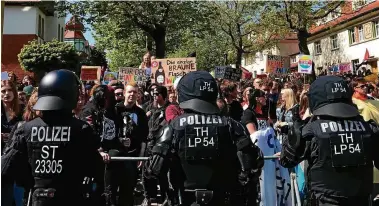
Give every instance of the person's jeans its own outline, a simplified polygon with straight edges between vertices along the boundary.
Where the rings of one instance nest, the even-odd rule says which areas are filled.
[[[23,187],[20,187],[15,184],[14,185],[14,197],[16,205],[17,206],[23,206],[24,193],[25,191]]]
[[[4,181],[3,181],[1,185],[1,206],[13,206],[14,198],[14,184],[12,183],[8,183]]]

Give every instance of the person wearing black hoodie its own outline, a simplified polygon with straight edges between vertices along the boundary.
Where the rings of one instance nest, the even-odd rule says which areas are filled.
[[[108,162],[110,158],[108,152],[113,149],[115,149],[119,145],[118,138],[119,125],[120,121],[116,114],[115,109],[115,97],[113,93],[113,88],[104,85],[100,85],[94,90],[93,94],[93,98],[84,106],[82,111],[79,115],[79,118],[87,122],[93,127],[95,134],[101,137],[99,144],[100,146],[99,151],[105,163],[109,163]],[[112,202],[112,197],[108,195],[111,193],[108,189],[110,187],[107,181],[103,182],[97,182],[97,185],[95,198],[93,198],[94,204],[101,205],[103,201]],[[108,174],[111,168],[108,164],[103,168],[95,172],[103,173],[98,175],[104,176],[104,172]],[[105,189],[106,195],[106,200],[100,198]],[[106,184],[107,188],[103,185]],[[99,202],[99,198],[101,199]]]

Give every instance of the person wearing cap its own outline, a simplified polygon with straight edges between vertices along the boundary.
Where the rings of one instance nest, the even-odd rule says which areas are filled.
[[[290,168],[295,166],[303,160],[308,160],[309,166],[307,170],[309,197],[308,196],[309,205],[344,205],[348,206],[369,205],[373,202],[370,196],[373,185],[373,162],[376,168],[379,168],[379,127],[372,121],[366,122],[359,114],[358,110],[352,102],[352,90],[342,78],[334,76],[324,76],[319,78],[311,84],[308,95],[309,99],[309,108],[313,115],[303,126],[298,111],[293,112],[294,127],[290,131],[288,137],[284,139],[280,159],[280,163],[285,167]]]
[[[72,72],[67,70],[56,70],[47,74],[42,79],[38,91],[38,99],[33,109],[41,112],[41,116],[25,123],[19,126],[14,133],[14,140],[9,148],[2,156],[2,175],[8,174],[15,179],[17,183],[25,188],[32,188],[31,193],[31,205],[42,206],[86,205],[82,189],[83,179],[89,176],[93,176],[94,171],[98,169],[102,162],[101,157],[97,149],[99,148],[96,140],[100,138],[94,135],[92,128],[85,122],[73,117],[72,111],[76,106],[78,99],[80,86],[78,77]],[[96,180],[104,177],[95,176]]]
[[[170,182],[175,192],[175,198],[170,199],[178,204],[188,206],[192,204],[216,206],[232,205],[236,199],[234,195],[237,187],[250,183],[251,173],[260,171],[263,166],[263,156],[259,148],[252,143],[244,126],[229,117],[220,116],[216,102],[218,94],[218,88],[215,80],[207,71],[195,71],[187,74],[182,77],[177,86],[179,105],[185,112],[177,117],[162,129],[146,165],[148,175],[153,178],[159,178],[170,170]],[[229,203],[224,201],[229,198]]]

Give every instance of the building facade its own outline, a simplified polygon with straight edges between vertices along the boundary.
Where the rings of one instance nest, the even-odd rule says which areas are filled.
[[[47,1],[41,2],[23,2],[5,1],[4,13],[4,17],[2,51],[2,71],[6,71],[15,73],[20,78],[29,73],[22,70],[19,64],[17,55],[19,54],[24,45],[31,41],[36,40],[40,43],[42,43],[56,39],[63,41],[64,30],[65,22],[64,23],[65,18],[58,15],[54,8],[54,1],[48,2]]]
[[[264,50],[264,51],[253,54],[245,55],[242,61],[242,66],[250,72],[252,73],[254,78],[258,75],[267,73],[267,68],[268,56],[271,55],[282,56],[287,57],[291,54],[293,54],[299,51],[298,45],[298,41],[296,37],[296,35],[292,35],[288,37],[279,41],[273,48]]]
[[[355,1],[346,2],[340,9],[342,14],[333,16],[309,30],[311,35],[308,39],[308,47],[313,58],[316,74],[323,72],[334,71],[340,71],[339,68],[345,68],[340,70],[345,73],[349,67],[352,72],[357,72],[363,69],[370,70],[376,74],[378,71],[379,45],[379,1],[367,0]]]

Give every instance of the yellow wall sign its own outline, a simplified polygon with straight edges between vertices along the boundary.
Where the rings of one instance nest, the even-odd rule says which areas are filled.
[[[372,39],[373,37],[373,31],[372,22],[367,22],[369,23],[363,24],[364,35],[364,39],[367,40]]]

